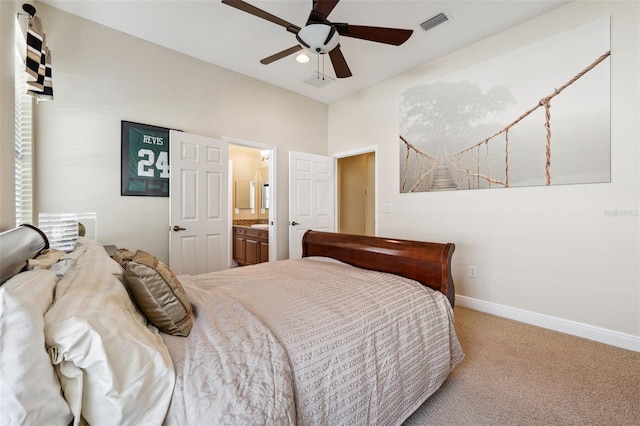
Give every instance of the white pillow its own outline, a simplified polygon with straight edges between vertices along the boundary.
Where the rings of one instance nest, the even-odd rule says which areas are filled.
[[[41,424],[60,425],[68,425],[73,419],[68,405],[63,397],[59,381],[45,347],[43,316],[52,303],[54,290],[57,280],[56,274],[47,270],[33,270],[17,274],[0,287],[0,424],[5,425]]]
[[[56,302],[45,315],[45,336],[50,355],[55,365],[66,398],[78,424],[81,415],[91,426],[110,425],[162,425],[170,402],[175,382],[175,374],[172,361],[167,348],[156,329],[147,328],[145,319],[136,309],[121,281],[123,269],[110,258],[99,244],[86,242],[75,247],[80,254],[75,263],[65,274],[56,288]]]

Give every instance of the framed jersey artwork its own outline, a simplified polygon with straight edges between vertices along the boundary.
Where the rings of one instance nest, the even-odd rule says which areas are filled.
[[[169,157],[169,129],[150,125],[125,121],[121,121],[121,196],[146,196],[169,197],[169,178],[170,174]]]

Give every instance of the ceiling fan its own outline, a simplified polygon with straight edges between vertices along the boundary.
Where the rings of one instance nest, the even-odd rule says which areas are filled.
[[[279,25],[295,35],[299,44],[260,60],[261,63],[266,65],[290,55],[304,48],[313,54],[329,54],[337,78],[344,78],[353,76],[340,49],[339,40],[340,36],[355,38],[398,46],[405,42],[412,34],[414,30],[379,27],[352,25],[345,23],[335,23],[327,20],[328,16],[340,0],[312,0],[312,9],[306,24],[303,28],[286,21],[241,0],[222,0],[223,3],[248,13]]]

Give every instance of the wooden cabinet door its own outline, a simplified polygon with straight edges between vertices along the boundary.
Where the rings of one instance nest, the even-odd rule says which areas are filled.
[[[246,254],[245,256],[246,250],[246,241],[243,235],[234,235],[233,247],[234,253],[234,260],[241,264],[245,262]]]
[[[246,243],[245,262],[248,264],[255,264],[259,263],[259,242],[253,239],[247,238]]]
[[[259,253],[260,259],[259,257],[259,262],[268,262],[269,260],[269,246],[268,242],[259,242]]]

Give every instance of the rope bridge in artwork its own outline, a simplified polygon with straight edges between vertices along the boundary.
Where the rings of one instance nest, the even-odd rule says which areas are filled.
[[[430,155],[421,150],[401,135],[399,140],[405,144],[406,150],[401,192],[409,192],[451,190],[465,187],[469,189],[479,187],[481,180],[507,188],[510,187],[509,176],[509,130],[540,108],[544,108],[545,114],[544,126],[546,133],[545,160],[545,169],[546,185],[551,185],[551,142],[552,138],[551,125],[551,100],[576,81],[610,56],[610,50],[602,55],[559,88],[554,90],[551,94],[541,99],[538,103],[502,129],[482,140],[468,147],[453,154],[442,153],[436,156]],[[504,177],[498,178],[493,176],[490,165],[490,159],[489,142],[504,140],[504,152],[505,160]],[[481,166],[484,160],[486,164],[486,172],[481,172]],[[453,171],[457,172],[457,183],[453,177]]]

